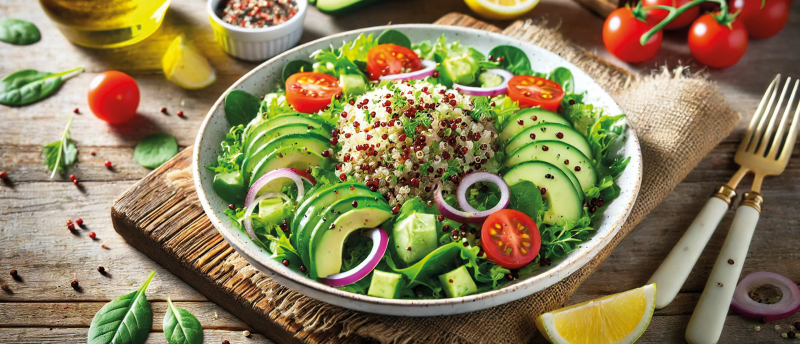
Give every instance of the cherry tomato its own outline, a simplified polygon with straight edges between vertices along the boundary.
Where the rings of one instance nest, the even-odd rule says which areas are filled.
[[[532,107],[537,106],[549,111],[556,112],[565,94],[561,86],[557,83],[543,78],[526,75],[518,75],[509,80],[508,85],[508,94],[511,99],[518,102],[521,105]]]
[[[763,9],[761,8],[762,0],[731,0],[729,3],[731,13],[741,10],[736,20],[742,21],[750,38],[766,38],[774,35],[781,31],[786,24],[790,15],[789,0],[766,0]]]
[[[140,100],[140,94],[138,86],[135,80],[127,74],[117,71],[106,71],[96,76],[91,82],[89,87],[88,98],[89,107],[97,117],[111,124],[118,124],[128,121],[134,117]]]
[[[731,66],[740,60],[746,51],[748,44],[748,38],[747,31],[742,23],[738,20],[733,21],[730,28],[726,25],[720,24],[712,14],[704,14],[696,20],[690,29],[688,40],[688,44],[694,59],[701,63],[714,68],[725,68]]]
[[[381,76],[386,75],[406,73],[422,69],[421,59],[413,51],[404,47],[392,44],[382,44],[372,48],[368,52],[367,69],[369,78],[376,81]]]
[[[481,230],[481,246],[486,254],[487,259],[507,269],[514,269],[521,268],[535,259],[539,252],[541,244],[540,234],[537,226],[531,218],[522,212],[511,209],[503,209],[490,215],[484,223]]]
[[[694,20],[700,15],[700,6],[694,6],[667,24],[664,29],[668,30],[679,29],[691,25]],[[676,8],[683,6],[691,0],[643,0],[643,5],[647,10],[647,7],[656,5],[669,6]],[[648,17],[653,17],[654,23],[658,23],[667,17],[669,13],[667,10],[659,9],[648,9]]]
[[[338,79],[332,76],[326,74],[313,72],[300,72],[292,75],[288,78],[285,85],[287,102],[297,111],[304,113],[315,113],[328,107],[333,97],[342,93],[341,88],[338,83]]]
[[[603,41],[605,46],[609,52],[621,60],[632,63],[644,62],[653,58],[660,48],[663,36],[661,30],[652,36],[643,47],[640,43],[640,37],[658,23],[654,18],[646,15],[643,10],[640,15],[637,8],[633,9],[626,7],[613,11],[606,19],[603,29]],[[647,19],[647,23],[641,20],[645,15]],[[636,17],[633,11],[637,12]]]

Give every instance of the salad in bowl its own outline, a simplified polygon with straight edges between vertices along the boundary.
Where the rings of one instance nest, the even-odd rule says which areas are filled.
[[[593,238],[608,206],[621,194],[617,181],[632,159],[618,154],[627,130],[623,114],[608,115],[603,107],[591,103],[568,67],[538,70],[524,50],[508,44],[499,44],[485,52],[446,36],[413,42],[403,31],[390,28],[377,33],[363,33],[343,43],[316,50],[308,58],[286,61],[268,93],[256,95],[233,89],[224,98],[225,115],[230,126],[214,162],[202,166],[213,175],[212,189],[229,207],[224,211],[237,231],[249,237],[269,258],[307,279],[347,292],[385,299],[420,300],[458,298],[495,290],[540,273]]]

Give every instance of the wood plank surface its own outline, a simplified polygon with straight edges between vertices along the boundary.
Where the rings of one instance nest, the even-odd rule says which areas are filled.
[[[67,42],[34,1],[6,0],[0,2],[0,16],[34,21],[42,32],[42,41],[27,47],[0,45],[0,76],[25,68],[56,71],[83,65],[88,71],[66,83],[54,97],[23,108],[0,107],[0,171],[8,171],[12,183],[0,186],[0,283],[6,283],[12,292],[0,292],[0,341],[12,343],[62,343],[83,342],[94,309],[113,298],[136,288],[153,268],[159,273],[147,293],[156,310],[163,309],[163,301],[169,296],[197,314],[206,329],[206,342],[271,343],[264,335],[243,338],[234,317],[127,243],[113,231],[109,212],[113,199],[149,172],[132,161],[133,148],[142,136],[165,131],[176,136],[181,147],[192,145],[203,116],[224,89],[256,65],[230,58],[214,43],[204,10],[204,0],[173,0],[162,27],[155,35],[132,47],[112,50],[83,49]],[[708,70],[733,108],[744,115],[737,131],[699,164],[679,187],[630,235],[578,291],[571,302],[582,301],[636,287],[644,283],[689,224],[715,184],[726,181],[735,168],[731,156],[766,85],[776,72],[799,75],[800,2],[795,1],[787,28],[771,39],[751,41],[747,55],[735,66],[725,70]],[[798,221],[798,149],[785,174],[765,181],[765,207],[743,273],[762,270],[774,271],[798,280]],[[576,4],[565,0],[544,0],[526,17],[546,21],[569,38],[618,65],[642,75],[661,65],[689,64],[697,71],[685,43],[686,29],[666,33],[662,50],[652,62],[630,66],[610,56],[603,47],[600,32],[603,21]],[[411,0],[385,2],[343,17],[330,17],[310,8],[302,41],[308,41],[342,31],[387,23],[432,22],[449,12],[471,13],[462,0]],[[111,127],[93,117],[86,104],[86,90],[94,74],[116,68],[135,76],[143,94],[137,121],[122,127]],[[674,305],[658,313],[640,343],[682,342],[683,330],[733,216],[728,214]],[[218,71],[218,82],[200,91],[185,91],[163,79],[159,62],[165,46],[179,33],[187,34]],[[81,189],[60,177],[53,181],[38,159],[41,145],[56,140],[73,108],[82,110],[73,123],[73,137],[79,146],[79,163],[71,171],[84,181]],[[770,343],[783,341],[769,325],[759,333],[752,330],[755,323],[731,314],[720,343]],[[63,223],[81,216],[88,228],[71,235]],[[75,273],[83,286],[80,294],[68,286]],[[22,282],[13,281],[6,273],[13,268],[20,271]],[[148,342],[164,343],[163,333],[153,332]],[[222,320],[209,319],[204,309],[216,309]],[[99,264],[109,269],[111,278],[99,275],[95,270]],[[115,164],[110,172],[101,164],[107,159]],[[185,120],[173,116],[176,110],[186,111]],[[97,232],[99,241],[89,240],[89,231]],[[169,116],[157,112],[163,106],[171,110]],[[503,28],[509,21],[491,22]],[[236,326],[229,332],[217,326]]]

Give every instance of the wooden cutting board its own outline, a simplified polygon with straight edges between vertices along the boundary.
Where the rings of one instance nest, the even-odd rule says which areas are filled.
[[[213,301],[229,311],[260,332],[278,343],[359,343],[368,341],[360,337],[340,337],[337,327],[324,332],[309,333],[301,331],[291,318],[285,317],[271,307],[260,290],[248,279],[236,274],[234,270],[221,264],[236,253],[210,223],[196,197],[186,196],[195,194],[194,184],[186,181],[191,175],[192,146],[188,148],[155,170],[124,193],[113,204],[111,214],[115,230],[129,243],[144,253]],[[463,14],[451,13],[437,20],[435,24],[462,26],[500,32],[498,28],[476,20]],[[185,182],[175,182],[181,175]]]

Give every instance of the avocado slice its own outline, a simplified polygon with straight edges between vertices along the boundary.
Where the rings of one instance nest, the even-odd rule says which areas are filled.
[[[341,201],[328,209],[335,209],[338,216],[334,214],[326,219],[319,222],[312,233],[309,250],[310,256],[310,267],[309,271],[312,278],[320,278],[341,272],[342,262],[342,252],[345,241],[349,235],[359,229],[366,228],[375,228],[392,217],[392,210],[383,198],[373,198],[360,196]],[[333,213],[328,211],[325,215]]]
[[[393,299],[397,297],[403,279],[403,275],[390,272],[386,272],[378,270],[373,270],[373,273],[367,295],[387,299]]]
[[[503,130],[499,133],[499,137],[506,142],[524,129],[544,123],[550,123],[561,124],[572,128],[572,125],[569,121],[559,114],[538,108],[528,108],[520,111],[515,115],[507,119],[503,124]]]
[[[309,262],[309,250],[307,249],[315,226],[323,217],[328,207],[340,201],[357,196],[364,196],[372,198],[381,197],[379,194],[371,192],[367,187],[362,184],[350,183],[342,183],[329,186],[322,189],[306,199],[296,212],[291,227],[294,232],[293,239],[290,240],[298,251],[305,262]]]
[[[557,167],[547,162],[541,161],[529,161],[518,164],[505,173],[503,179],[511,186],[523,180],[530,181],[539,188],[544,190],[542,197],[548,206],[548,210],[544,215],[544,223],[554,225],[560,220],[577,221],[583,214],[583,204],[584,194],[576,189],[566,174]]]
[[[268,172],[281,168],[295,168],[301,170],[305,170],[310,167],[322,165],[327,160],[318,153],[311,150],[293,146],[281,148],[266,156],[258,163],[249,180],[250,185],[259,178]]]
[[[212,183],[212,188],[225,202],[233,204],[241,204],[244,200],[244,195],[246,190],[243,176],[240,171],[231,171],[229,172],[223,172],[216,174]]]
[[[321,152],[330,148],[330,141],[323,136],[312,132],[306,133],[283,135],[277,137],[255,149],[249,151],[242,165],[245,175],[249,175],[255,168],[260,161],[266,156],[280,148],[291,146],[303,147],[316,152]]]
[[[505,162],[505,166],[509,168],[520,163],[537,160],[548,162],[560,168],[572,181],[576,188],[585,192],[597,185],[598,180],[596,169],[590,160],[576,148],[564,142],[548,140],[534,141],[514,151],[512,155],[508,156]],[[547,146],[547,150],[543,149]]]
[[[463,265],[455,269],[439,276],[439,280],[446,295],[450,298],[454,298],[469,295],[477,292],[477,287],[465,265]]]
[[[323,137],[327,140],[331,138],[330,133],[323,130],[318,127],[301,123],[290,123],[265,131],[258,132],[251,136],[251,141],[245,146],[245,156],[250,156],[254,154],[257,148],[277,138],[290,135],[297,134],[305,135],[311,133],[315,133]]]
[[[245,143],[244,147],[248,147],[252,137],[260,132],[266,132],[278,127],[288,124],[304,124],[316,127],[321,127],[329,133],[333,128],[324,121],[309,114],[296,113],[294,114],[287,114],[274,117],[264,120],[256,120],[249,123],[244,132]]]
[[[423,258],[438,247],[437,227],[435,217],[435,215],[415,212],[395,224],[392,230],[392,235],[394,243],[394,248],[397,256],[409,266],[415,263]]]
[[[545,123],[526,128],[518,133],[506,142],[505,151],[507,155],[513,155],[514,151],[536,140],[554,140],[564,142],[576,148],[589,158],[592,158],[592,151],[590,146],[585,137],[570,127],[564,125],[552,123]]]

